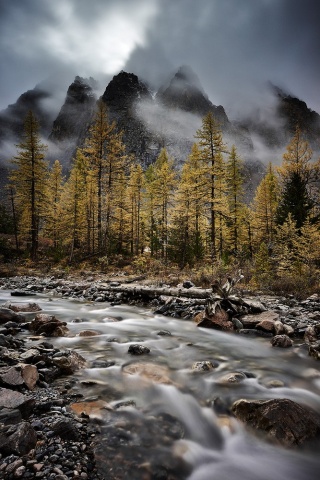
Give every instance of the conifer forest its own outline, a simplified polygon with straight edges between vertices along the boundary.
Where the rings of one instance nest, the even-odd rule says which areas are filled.
[[[25,119],[23,135],[9,169],[8,181],[1,205],[0,241],[2,262],[12,264],[18,262],[64,268],[89,266],[103,272],[118,267],[128,271],[143,274],[175,271],[192,273],[200,278],[241,268],[247,283],[255,288],[273,291],[306,291],[317,288],[320,268],[319,195],[320,160],[315,160],[312,150],[298,126],[282,155],[267,166],[265,175],[257,187],[252,202],[245,201],[243,162],[237,151],[237,146],[227,147],[220,127],[211,111],[202,120],[202,125],[194,134],[194,144],[182,166],[178,168],[164,147],[155,162],[144,169],[139,159],[127,154],[121,133],[114,122],[109,121],[106,105],[99,100],[94,118],[83,146],[77,150],[67,172],[58,159],[50,163],[46,159],[46,145],[41,142],[38,122],[31,110]]]

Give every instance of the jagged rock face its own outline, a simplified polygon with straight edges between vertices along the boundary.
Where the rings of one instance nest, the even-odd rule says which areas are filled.
[[[175,108],[204,117],[207,113],[211,111],[223,128],[229,123],[228,118],[222,106],[214,106],[202,89],[200,82],[197,76],[190,67],[184,66],[179,69],[170,82],[169,87],[161,87],[158,92],[156,97],[158,101],[170,108]]]
[[[280,118],[284,120],[285,129],[290,136],[290,137],[294,134],[297,124],[299,126],[309,142],[312,148],[319,151],[320,145],[320,115],[308,108],[305,102],[299,99],[286,94],[280,90],[278,90],[279,103],[277,108],[277,112]]]
[[[96,97],[93,90],[96,86],[94,79],[85,79],[77,76],[72,84],[69,86],[64,104],[61,109],[59,114],[53,124],[52,130],[49,139],[59,145],[64,154],[65,158],[61,159],[63,163],[67,163],[74,153],[76,148],[82,146],[92,120],[96,104]]]
[[[247,118],[240,121],[241,127],[247,129],[251,137],[256,135],[267,148],[280,149],[284,150],[293,137],[296,127],[299,126],[305,138],[309,143],[312,149],[318,154],[320,150],[320,115],[308,108],[305,102],[284,92],[279,88],[272,85],[271,90],[274,105],[268,110],[268,105],[266,105],[266,113],[261,108],[254,112]]]
[[[49,113],[45,107],[45,102],[52,98],[50,93],[35,86],[35,88],[26,92],[21,95],[15,104],[10,105],[4,110],[0,112],[0,162],[7,162],[16,152],[14,145],[20,143],[22,135],[24,131],[24,124],[27,114],[30,110],[33,112],[39,123],[39,132],[43,137],[47,137],[50,131],[54,117],[54,113]],[[11,144],[11,149],[7,149],[9,144]]]
[[[147,130],[146,126],[137,114],[137,108],[140,103],[145,102],[153,102],[152,96],[144,83],[134,74],[121,71],[118,75],[114,76],[103,94],[102,99],[107,106],[110,121],[116,121],[119,130],[123,132],[123,141],[127,148],[127,152],[136,156],[144,166],[152,162],[159,152],[160,148],[157,140],[151,132]]]

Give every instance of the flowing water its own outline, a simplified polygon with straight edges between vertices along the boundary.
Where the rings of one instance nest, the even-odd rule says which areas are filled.
[[[274,446],[250,434],[235,419],[219,415],[236,400],[242,398],[258,399],[287,398],[320,411],[320,374],[317,362],[307,356],[303,348],[281,349],[272,348],[268,338],[249,339],[239,335],[198,328],[192,321],[176,319],[154,314],[149,309],[126,306],[111,306],[105,302],[95,304],[42,295],[13,299],[8,291],[0,291],[0,303],[7,301],[37,302],[44,311],[68,323],[70,337],[49,339],[58,348],[75,349],[88,360],[88,367],[75,374],[76,381],[71,391],[82,393],[86,400],[102,400],[108,403],[99,413],[102,430],[100,456],[108,456],[110,444],[120,463],[124,458],[132,470],[129,475],[109,478],[147,479],[134,472],[134,462],[147,462],[149,457],[160,463],[165,459],[179,473],[179,466],[175,459],[182,458],[191,468],[173,477],[194,480],[312,480],[318,478],[320,465],[318,446],[302,450],[290,450]],[[150,354],[139,356],[129,355],[128,349],[131,344],[143,344],[150,349]],[[238,383],[225,383],[220,379],[231,372],[245,372],[246,378]],[[196,361],[210,360],[216,368],[205,372],[193,371],[192,366]],[[95,330],[100,335],[88,337],[76,336],[82,330]],[[270,381],[282,382],[278,388],[270,388]],[[121,401],[127,406],[118,408]],[[155,478],[166,478],[159,473]],[[167,330],[172,335],[163,335]]]

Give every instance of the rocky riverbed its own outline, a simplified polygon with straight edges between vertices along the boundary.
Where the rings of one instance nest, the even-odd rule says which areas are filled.
[[[129,437],[124,437],[123,428],[127,422],[128,429],[139,428],[130,414],[119,411],[116,424],[108,431],[109,445],[105,449],[99,444],[104,428],[99,419],[91,415],[93,409],[103,408],[108,410],[109,406],[93,398],[86,402],[82,393],[74,393],[72,387],[75,382],[74,374],[85,365],[87,359],[72,349],[58,348],[50,341],[50,337],[68,336],[68,326],[58,316],[42,314],[36,302],[30,302],[30,296],[38,294],[101,304],[105,302],[115,305],[125,303],[149,305],[156,311],[169,317],[195,321],[201,326],[247,337],[270,338],[270,348],[294,348],[303,355],[309,355],[318,360],[320,327],[320,299],[316,294],[303,301],[290,298],[265,296],[244,298],[241,304],[241,314],[229,315],[227,319],[222,315],[205,315],[205,296],[200,288],[197,299],[195,287],[189,282],[177,287],[178,296],[169,295],[168,286],[141,288],[140,283],[127,285],[117,281],[68,280],[51,277],[13,277],[0,279],[0,289],[11,291],[11,299],[0,307],[0,478],[53,478],[58,480],[84,478],[95,480],[106,478],[126,478],[122,471],[122,461],[115,454],[114,442],[126,447]],[[215,408],[238,418],[259,431],[267,425],[270,438],[288,446],[302,444],[320,434],[320,418],[317,413],[290,401],[280,403],[278,399],[269,401],[235,402],[231,410],[217,400]],[[165,416],[162,421],[165,432],[158,431],[159,426],[150,423],[149,430],[153,435],[146,436],[146,455],[158,459],[154,466],[152,462],[133,478],[186,479],[190,472],[187,463],[176,458],[166,459],[166,468],[159,464],[161,452],[154,442],[155,435],[163,435],[169,445],[183,436],[183,429],[173,417]],[[138,363],[131,368],[165,384],[172,384],[164,368],[147,372],[148,364],[143,367]],[[223,382],[236,384],[251,377],[249,373],[236,372],[225,377]],[[128,353],[135,356],[148,354],[147,347],[138,343],[129,346]],[[290,408],[295,421],[285,427],[285,432],[278,428],[280,420]],[[205,372],[216,367],[213,362],[203,361],[194,363],[193,370]],[[83,330],[80,334],[84,336],[96,335],[94,330]],[[159,336],[171,335],[168,330],[158,331]],[[315,361],[313,376],[320,375]],[[131,443],[130,450],[134,451],[138,446]],[[298,425],[299,432],[294,431],[294,425]],[[23,296],[28,296],[28,301],[24,302]],[[306,419],[302,426],[301,418]]]

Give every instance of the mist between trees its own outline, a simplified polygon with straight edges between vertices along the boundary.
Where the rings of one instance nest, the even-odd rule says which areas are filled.
[[[245,273],[245,282],[253,287],[273,291],[309,291],[319,288],[320,255],[319,208],[319,190],[320,160],[313,161],[313,153],[298,126],[281,159],[274,159],[281,166],[275,167],[270,163],[250,205],[245,203],[243,161],[238,154],[236,144],[229,149],[224,142],[222,130],[211,112],[203,118],[201,127],[194,133],[194,144],[181,169],[177,170],[166,149],[162,149],[156,161],[144,170],[138,158],[128,155],[117,125],[108,121],[107,106],[99,100],[97,110],[83,148],[78,149],[68,174],[64,177],[61,163],[57,159],[51,166],[46,159],[46,145],[41,143],[38,123],[33,113],[29,112],[25,120],[24,134],[12,162],[7,189],[7,198],[1,207],[0,243],[3,262],[26,262],[66,268],[71,265],[81,268],[86,265],[103,272],[119,267],[128,273],[153,273],[177,271],[194,275],[200,281],[241,267]]]

